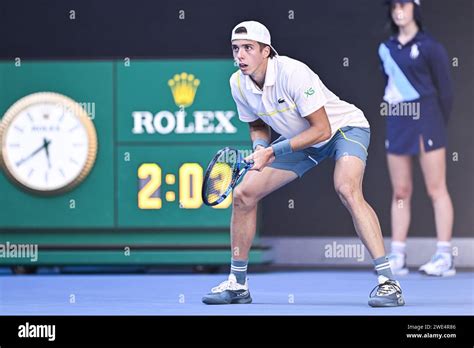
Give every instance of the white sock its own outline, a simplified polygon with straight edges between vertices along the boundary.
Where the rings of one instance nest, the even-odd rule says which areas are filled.
[[[438,241],[437,244],[437,250],[436,252],[440,254],[449,254],[450,258],[452,255],[452,249],[451,242],[443,241]]]
[[[405,255],[406,253],[406,242],[394,241],[392,241],[391,244],[391,252],[394,254],[400,254]]]

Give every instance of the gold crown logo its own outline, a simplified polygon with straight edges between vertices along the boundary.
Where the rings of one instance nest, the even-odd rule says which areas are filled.
[[[175,103],[178,107],[187,107],[191,105],[194,101],[197,89],[200,83],[200,80],[196,79],[194,75],[183,72],[180,74],[176,74],[173,78],[168,81],[168,84],[171,89],[172,93]]]

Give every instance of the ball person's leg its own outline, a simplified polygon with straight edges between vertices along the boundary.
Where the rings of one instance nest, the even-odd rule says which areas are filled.
[[[405,155],[401,155],[387,154],[387,160],[390,178],[392,186],[391,219],[392,240],[396,242],[405,242],[407,237],[411,218],[411,200],[413,188],[412,169],[412,160],[411,156]]]
[[[451,198],[447,188],[446,179],[446,149],[442,148],[427,152],[424,151],[423,143],[421,143],[421,149],[419,159],[424,178],[427,191],[433,205],[434,211],[437,237],[439,242],[447,242],[451,240],[452,234],[454,214]]]

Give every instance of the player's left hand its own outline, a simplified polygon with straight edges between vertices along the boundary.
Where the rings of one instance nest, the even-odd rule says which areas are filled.
[[[260,147],[258,147],[256,151],[251,155],[245,158],[245,161],[249,161],[252,160],[255,162],[250,170],[260,171],[265,167],[269,165],[274,161],[275,157],[273,153],[273,149],[270,147],[266,148]]]

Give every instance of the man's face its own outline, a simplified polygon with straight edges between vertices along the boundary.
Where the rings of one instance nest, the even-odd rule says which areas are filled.
[[[392,17],[395,24],[400,27],[400,26],[404,26],[411,22],[413,20],[414,16],[414,4],[410,2],[411,3],[403,3],[395,2],[392,6]]]
[[[252,75],[262,63],[265,59],[268,54],[267,49],[269,48],[261,49],[258,42],[251,40],[233,40],[232,43],[233,56],[240,69],[244,75]]]

